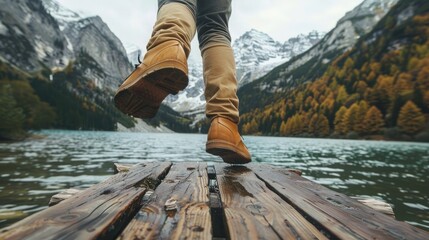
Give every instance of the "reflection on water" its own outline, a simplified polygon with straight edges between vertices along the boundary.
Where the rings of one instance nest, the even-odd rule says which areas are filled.
[[[0,144],[0,228],[47,207],[50,197],[61,190],[73,187],[88,187],[107,178],[113,174],[113,162],[126,163],[139,163],[145,161],[220,161],[217,157],[204,153],[206,135],[182,134],[160,134],[68,131],[44,131],[47,138],[16,143]],[[413,143],[311,139],[256,137],[245,137],[245,141],[252,153],[254,162],[262,162],[302,170],[305,177],[350,196],[360,196],[381,199],[393,205],[396,218],[429,231],[429,144]]]

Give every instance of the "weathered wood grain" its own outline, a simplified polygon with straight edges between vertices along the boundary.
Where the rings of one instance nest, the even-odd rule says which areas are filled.
[[[265,183],[256,177],[256,176],[249,168],[242,166],[233,166],[222,164],[215,165],[220,193],[225,214],[230,238],[233,239],[327,239],[322,233],[309,222],[297,211],[286,202],[266,187]]]
[[[120,231],[129,221],[141,205],[140,202],[147,189],[153,188],[160,182],[160,178],[166,174],[172,163],[145,163],[138,165],[126,172],[115,175],[108,179],[87,189],[57,205],[35,214],[9,227],[0,230],[0,239],[62,239],[93,239],[97,238],[110,239],[114,239]]]
[[[315,222],[322,228],[329,232],[333,238],[346,239],[428,239],[428,233],[412,226],[406,223],[397,221],[364,205],[353,199],[343,194],[338,193],[290,172],[266,165],[261,165],[251,164],[247,166],[274,191],[284,199],[289,202]]]
[[[83,191],[84,190],[79,189],[71,188],[60,192],[60,193],[53,195],[50,200],[48,204],[49,207],[56,205],[61,202]]]
[[[57,194],[53,195],[50,200],[48,204],[49,207],[56,205],[61,202],[77,194],[82,191],[84,191],[84,189],[83,189],[69,188],[71,189],[66,189]],[[114,173],[116,174],[122,172],[126,172],[130,170],[133,166],[132,164],[124,164],[114,163],[115,168],[114,169]]]
[[[189,163],[181,162],[173,165],[168,174],[133,220],[118,238],[124,240],[133,239],[212,239],[211,228],[210,210],[208,204],[208,187],[207,166],[203,163]],[[176,204],[169,204],[174,210],[166,210],[166,203],[169,199],[172,202],[176,201]]]

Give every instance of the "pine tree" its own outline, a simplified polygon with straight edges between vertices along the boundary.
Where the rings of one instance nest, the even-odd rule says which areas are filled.
[[[343,130],[346,135],[349,132],[354,131],[359,120],[358,113],[359,115],[359,107],[357,103],[354,103],[347,111],[344,115],[343,119],[344,123],[344,128]]]
[[[347,92],[344,86],[341,86],[338,90],[337,96],[336,98],[336,102],[339,104],[343,104],[347,99],[349,97]]]
[[[340,134],[345,134],[344,125],[344,116],[347,111],[347,108],[343,106],[336,112],[335,117],[334,124],[335,132],[339,133]]]
[[[300,121],[302,125],[302,130],[301,128],[302,133],[309,133],[309,125],[310,119],[308,118],[309,114],[305,112],[300,115]]]
[[[407,73],[401,73],[396,80],[394,87],[394,92],[400,96],[406,96],[407,94],[411,94],[413,91],[412,75]]]
[[[363,96],[368,87],[369,86],[365,83],[367,82],[361,81],[359,81],[354,84],[354,88],[355,88],[357,93],[358,93],[362,96]]]
[[[293,135],[297,135],[301,133],[300,127],[301,129],[301,124],[298,116],[300,115],[295,115],[290,119],[291,125],[291,134]]]
[[[359,107],[357,115],[356,123],[354,126],[353,130],[360,134],[365,132],[365,127],[364,122],[365,116],[368,110],[368,105],[366,101],[364,100],[359,102]]]
[[[325,115],[321,115],[319,119],[319,125],[318,123],[319,128],[318,130],[319,136],[324,137],[328,136],[330,131],[329,121],[327,117]]]
[[[258,132],[258,125],[255,119],[252,119],[248,128],[248,132],[250,133],[254,133],[253,134]]]
[[[292,123],[291,119],[293,118],[289,118],[286,122],[284,132],[285,130],[285,135],[292,135],[292,125],[291,121]]]
[[[409,101],[401,108],[397,122],[397,126],[401,129],[402,132],[412,135],[417,133],[424,128],[425,122],[425,118],[423,114],[419,108],[411,101]]]
[[[363,120],[364,125],[364,129],[365,133],[370,134],[374,134],[379,133],[384,125],[384,122],[382,114],[378,108],[374,106],[372,106],[367,112],[365,115],[364,122]]]
[[[418,74],[416,81],[424,90],[429,90],[429,65],[425,65],[420,71]]]
[[[0,95],[0,138],[10,138],[17,134],[21,134],[23,130],[22,131],[22,127],[24,122],[24,115],[21,108],[18,107],[14,98],[10,85],[3,85],[0,90],[1,94]]]
[[[283,121],[280,127],[280,135],[285,136],[287,135],[287,132],[286,121]]]
[[[309,132],[319,137],[324,137],[328,135],[329,135],[329,122],[327,118],[327,117],[322,114],[314,114],[311,119],[310,121],[309,128]]]

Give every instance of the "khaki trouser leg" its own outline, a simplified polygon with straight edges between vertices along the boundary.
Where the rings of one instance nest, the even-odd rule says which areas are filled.
[[[185,5],[181,3],[173,2],[164,5],[159,9],[156,22],[154,26],[151,38],[146,46],[148,51],[153,48],[164,42],[171,40],[175,40],[180,42],[184,50],[187,57],[188,57],[191,49],[191,41],[195,35],[196,29],[196,25],[195,14]]]
[[[239,101],[236,93],[237,91],[237,86],[235,62],[232,47],[225,45],[216,45],[218,46],[213,46],[206,49],[202,52],[204,77],[205,83],[205,96],[207,104],[206,107],[206,114],[211,120],[216,117],[224,117],[236,123],[239,123],[239,113],[238,109]]]
[[[157,20],[154,26],[152,36],[147,46],[148,50],[142,62],[125,80],[121,85],[114,97],[115,106],[124,113],[140,118],[153,118],[156,114],[163,100],[170,94],[176,94],[187,86],[188,82],[188,72],[187,61],[190,51],[190,43],[195,34],[196,26],[195,16],[188,5],[174,2],[162,5],[158,12]]]

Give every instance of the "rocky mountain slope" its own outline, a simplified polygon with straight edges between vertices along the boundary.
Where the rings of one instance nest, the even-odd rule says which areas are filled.
[[[43,0],[43,3],[48,13],[55,17],[68,43],[67,48],[76,55],[83,51],[96,61],[100,71],[96,71],[93,69],[86,69],[85,74],[88,78],[93,79],[97,87],[102,88],[107,88],[114,91],[126,76],[132,71],[132,67],[128,60],[127,54],[120,40],[111,31],[99,16],[92,16],[86,17],[60,6],[55,0]]]
[[[45,10],[44,6],[38,1],[19,0],[15,1],[0,0],[1,7],[0,12],[0,59],[26,71],[32,72],[41,69],[44,65],[51,68],[60,67],[64,67],[68,64],[74,53],[67,47],[69,44],[66,37],[61,31],[55,19],[49,14]]]
[[[101,88],[105,87],[115,91],[119,85],[132,70],[132,67],[128,60],[125,50],[121,42],[110,30],[100,17],[95,16],[76,21],[70,22],[63,30],[68,40],[76,51],[83,51],[96,61],[101,71],[97,72],[92,70],[86,71],[86,76],[95,80],[96,86]]]
[[[268,102],[259,101],[259,99],[269,99],[267,96],[284,91],[293,87],[300,83],[313,80],[321,75],[326,69],[329,63],[334,59],[353,47],[360,37],[372,30],[375,25],[397,2],[397,0],[365,0],[359,5],[339,20],[335,28],[329,32],[314,46],[300,55],[294,57],[289,61],[275,68],[263,77],[256,80],[240,88],[238,94],[242,104],[240,106],[242,111],[245,112],[257,107],[266,105]]]
[[[252,29],[244,34],[235,41],[233,45],[234,53],[236,61],[238,83],[242,86],[264,75],[275,67],[290,60],[293,57],[302,53],[310,48],[315,44],[322,39],[325,33],[314,31],[311,32],[306,35],[302,34],[287,40],[284,44],[273,40],[269,35],[254,29]]]

